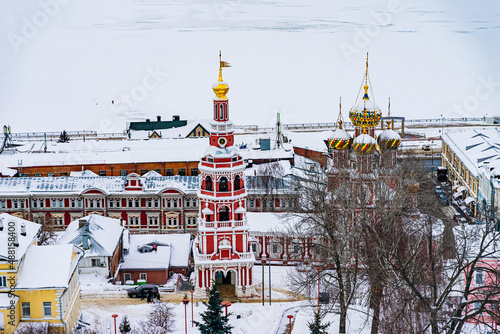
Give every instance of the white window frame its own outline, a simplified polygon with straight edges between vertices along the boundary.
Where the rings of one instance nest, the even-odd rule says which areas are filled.
[[[53,318],[52,317],[52,303],[50,302],[43,302],[43,314],[44,318],[47,317]],[[46,311],[48,310],[49,312]]]
[[[147,273],[140,273],[139,276],[139,280],[145,280],[143,281],[147,282]]]
[[[22,318],[31,318],[31,313],[30,302],[22,302],[21,305],[21,310]],[[28,310],[27,311],[27,312],[24,311]],[[25,314],[26,313],[28,314]]]

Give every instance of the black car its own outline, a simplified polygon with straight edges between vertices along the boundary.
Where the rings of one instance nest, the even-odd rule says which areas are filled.
[[[143,284],[145,285],[140,285],[136,287],[128,289],[127,292],[128,296],[132,298],[138,298],[136,297],[146,298],[151,291],[155,297],[160,295],[159,294],[157,285],[149,284]]]

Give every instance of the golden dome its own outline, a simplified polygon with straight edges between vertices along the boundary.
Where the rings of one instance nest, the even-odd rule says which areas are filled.
[[[222,76],[222,68],[225,67],[230,67],[229,63],[221,60],[221,53],[219,50],[219,61],[220,65],[219,70],[219,76],[218,80],[212,87],[213,90],[216,95],[217,99],[222,100],[220,99],[226,100],[228,100],[227,99],[226,95],[229,90],[229,88],[228,84],[223,81]]]
[[[212,88],[217,97],[217,99],[222,99],[226,100],[227,99],[226,95],[229,90],[229,88],[228,84],[223,81],[222,78],[222,68],[219,68],[219,79],[217,82],[213,84]]]

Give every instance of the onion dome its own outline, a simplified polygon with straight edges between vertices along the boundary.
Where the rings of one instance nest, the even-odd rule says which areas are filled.
[[[398,133],[391,129],[386,129],[379,135],[378,140],[378,144],[381,149],[391,149],[395,150],[396,149],[400,146],[401,140],[400,136]]]
[[[399,146],[401,142],[401,136],[393,130],[393,121],[390,114],[390,98],[389,98],[387,119],[390,119],[387,123],[387,129],[380,134],[378,138],[378,144],[381,149],[389,149],[396,150]]]
[[[376,147],[377,143],[375,139],[369,135],[364,133],[354,139],[353,144],[353,148],[356,154],[365,155],[367,155],[372,154]]]
[[[329,140],[328,143],[331,148],[337,150],[344,150],[350,148],[350,147],[352,143],[352,139],[351,137],[342,127],[343,122],[341,110],[341,101],[340,99],[339,108],[339,114],[337,122],[338,123],[338,127],[334,133],[333,134],[332,139]]]
[[[342,150],[347,149],[349,148],[351,143],[352,143],[352,139],[350,135],[344,130],[342,128],[338,128],[333,134],[332,139],[329,140],[329,146],[334,149],[337,150]]]
[[[380,109],[368,96],[368,85],[364,86],[365,93],[363,97],[362,101],[352,107],[349,113],[349,117],[354,126],[361,127],[376,127],[380,122],[382,114]]]
[[[213,84],[212,88],[214,92],[216,95],[217,99],[222,100],[227,100],[227,99],[226,95],[229,90],[229,88],[228,84],[223,81],[222,76],[222,68],[225,67],[230,67],[229,63],[221,60],[221,52],[219,52],[220,63],[219,72],[219,76],[218,81]]]

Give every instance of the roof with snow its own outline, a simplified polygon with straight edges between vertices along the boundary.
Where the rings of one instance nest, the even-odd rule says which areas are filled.
[[[19,246],[15,248],[15,260],[19,261],[26,252],[28,248],[35,240],[41,227],[41,225],[5,213],[1,213],[0,216],[0,226],[4,228],[0,232],[0,262],[6,261],[8,260],[9,232],[9,227],[11,226],[15,228],[16,233],[19,244]],[[23,224],[26,229],[26,236],[21,235]]]
[[[80,140],[72,140],[67,143],[61,143],[51,142],[46,153],[41,153],[33,149],[42,146],[43,142],[29,142],[19,148],[20,152],[13,154],[0,154],[0,166],[14,168],[18,168],[18,161],[22,160],[23,167],[38,166],[77,165],[126,163],[135,162],[139,163],[152,162],[173,162],[198,161],[203,155],[209,143],[208,137],[198,138],[166,138],[162,131],[163,139],[151,140],[136,139],[120,140],[89,140],[87,144]],[[292,146],[286,143],[285,148],[266,150],[261,150],[257,147],[248,150],[248,146],[261,136],[253,135],[235,135],[235,143],[239,146],[247,146],[247,149],[240,149],[240,153],[244,159],[250,159],[293,158]]]
[[[26,254],[26,257],[19,270],[18,274],[17,289],[44,288],[61,288],[68,287],[71,276],[78,264],[80,258],[79,254],[80,250],[72,245],[65,245],[37,246],[30,246]],[[74,251],[77,255],[73,256]]]
[[[73,177],[33,177],[11,178],[0,178],[0,192],[4,194],[12,194],[12,195],[29,193],[34,194],[45,194],[56,195],[60,193],[65,194],[80,194],[86,190],[93,189],[97,189],[102,191],[107,194],[111,194],[128,193],[125,189],[126,181],[126,176],[85,176]],[[141,177],[145,193],[158,193],[171,188],[178,190],[185,193],[195,193],[198,188],[199,181],[197,176],[161,176],[151,172],[145,177]]]
[[[11,301],[14,300],[14,302],[16,305],[20,297],[13,295],[8,294],[10,293],[0,293],[0,309],[5,308],[9,308],[11,305]],[[3,328],[1,327],[0,327],[1,330]],[[3,321],[3,317],[1,317],[2,319]]]
[[[474,177],[478,177],[479,173],[478,168],[486,163],[489,163],[490,167],[500,166],[500,132],[499,128],[495,127],[493,128],[474,129],[470,130],[468,129],[458,132],[448,132],[443,135],[443,140],[458,157]]]
[[[107,256],[112,256],[117,246],[118,245],[124,229],[121,225],[119,219],[115,219],[93,214],[70,223],[61,237],[58,242],[60,244],[73,244],[81,247],[82,243],[82,236],[85,232],[85,226],[79,227],[80,223],[80,220],[85,220],[88,225],[90,242],[89,249],[84,251],[84,257]]]
[[[250,227],[250,232],[259,232],[263,233],[284,231],[285,226],[291,223],[299,222],[300,218],[297,216],[284,213],[260,212],[247,212],[247,221]]]
[[[142,234],[140,235],[130,235],[130,247],[128,253],[124,257],[124,261],[121,266],[121,270],[150,269],[167,270],[171,267],[188,267],[191,248],[191,234]],[[154,243],[156,246],[156,251],[154,248]]]

